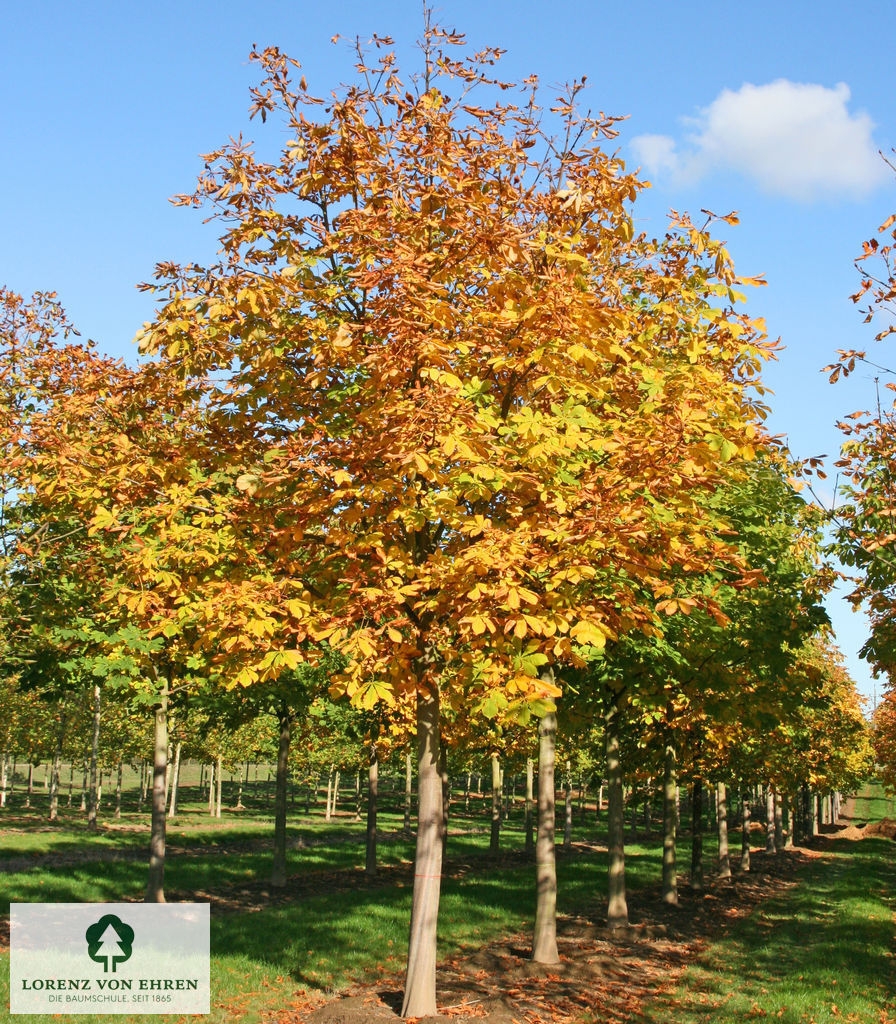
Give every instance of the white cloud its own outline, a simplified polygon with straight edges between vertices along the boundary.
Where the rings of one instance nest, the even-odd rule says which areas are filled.
[[[874,125],[867,113],[850,113],[847,106],[851,91],[843,82],[832,89],[816,84],[800,84],[781,79],[765,85],[744,84],[738,91],[724,90],[697,117],[682,149],[670,135],[639,135],[631,141],[636,157],[651,175],[669,175],[691,183],[720,168],[733,169],[754,180],[766,192],[808,201],[823,195],[863,196],[890,177],[872,136]]]

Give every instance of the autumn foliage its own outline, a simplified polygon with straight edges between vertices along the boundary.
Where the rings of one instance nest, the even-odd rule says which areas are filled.
[[[357,52],[356,81],[328,100],[312,95],[298,63],[273,47],[251,53],[262,74],[250,107],[286,144],[269,160],[239,138],[209,154],[195,190],[176,202],[202,210],[220,229],[220,259],[211,266],[159,264],[149,290],[159,307],[136,337],[143,362],[136,370],[69,341],[63,314],[46,296],[29,303],[3,292],[3,447],[12,490],[28,497],[35,526],[16,555],[46,569],[55,531],[39,524],[70,522],[84,578],[101,590],[102,650],[130,656],[133,687],[159,703],[170,685],[208,681],[234,691],[285,678],[302,663],[331,667],[331,695],[406,720],[416,709],[421,789],[406,1016],[434,1013],[435,934],[441,850],[440,745],[487,727],[491,737],[553,711],[568,669],[584,669],[627,642],[660,646],[686,682],[670,695],[666,679],[635,682],[632,705],[693,707],[692,725],[704,711],[699,690],[718,689],[709,711],[750,694],[757,666],[741,663],[775,600],[776,572],[793,571],[777,608],[784,630],[805,631],[820,585],[789,489],[787,512],[724,509],[715,495],[749,493],[772,446],[763,429],[761,366],[774,353],[761,322],[739,311],[741,280],[715,231],[737,217],[673,215],[656,238],[636,230],[632,212],[645,183],[605,149],[618,119],[581,110],[581,81],[543,107],[536,77],[515,85],[493,77],[500,50],[454,57],[463,38],[427,23],[418,74],[401,77],[387,38]],[[776,667],[781,637],[761,665]],[[727,644],[712,672],[702,665]]]

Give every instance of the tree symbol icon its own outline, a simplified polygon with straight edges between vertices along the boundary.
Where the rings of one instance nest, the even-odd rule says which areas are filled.
[[[106,914],[87,929],[85,936],[88,944],[88,954],[93,961],[104,963],[104,973],[116,971],[117,964],[127,961],[131,957],[134,930],[115,915]]]

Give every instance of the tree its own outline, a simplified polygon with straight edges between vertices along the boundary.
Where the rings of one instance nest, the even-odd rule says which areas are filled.
[[[831,512],[836,525],[836,548],[840,561],[856,570],[855,588],[850,598],[856,607],[865,603],[871,615],[871,634],[860,652],[870,662],[875,674],[886,673],[891,679],[896,668],[896,466],[896,399],[880,391],[896,393],[896,383],[890,380],[880,385],[880,375],[893,377],[896,371],[866,357],[865,351],[839,351],[839,360],[828,367],[831,383],[850,374],[859,362],[875,370],[875,409],[851,413],[838,424],[845,437],[837,463],[845,480],[840,489],[844,499]],[[884,321],[874,340],[880,342],[896,332],[893,318],[896,306],[896,213],[880,224],[877,237],[867,240],[855,264],[861,275],[861,287],[852,297],[854,302],[871,299],[865,311],[865,322]]]
[[[227,520],[241,537],[252,536],[279,584],[295,647],[325,640],[347,658],[340,685],[361,706],[411,697],[417,706],[419,819],[405,1017],[435,1013],[435,941],[442,831],[439,742],[441,705],[491,717],[560,694],[539,672],[544,665],[580,665],[580,647],[648,623],[654,611],[641,600],[674,564],[693,568],[716,556],[696,494],[714,486],[726,461],[751,454],[759,411],[751,388],[769,347],[758,326],[732,308],[737,280],[721,242],[680,216],[661,239],[634,235],[628,207],[643,185],[598,143],[615,134],[614,119],[578,113],[579,82],[556,101],[556,138],[540,121],[535,78],[527,80],[517,107],[500,99],[510,86],[490,78],[499,50],[455,61],[446,49],[463,40],[426,22],[421,75],[407,85],[399,79],[387,39],[374,39],[380,58],[358,54],[360,80],[327,105],[290,78],[300,67],[275,48],[253,53],[265,76],[253,95],[253,114],[280,116],[289,140],[278,162],[263,162],[241,140],[210,154],[196,192],[180,202],[208,206],[224,226],[222,262],[207,268],[163,264],[152,288],[163,304],[139,340],[199,397],[208,436],[202,475],[230,476],[238,493]],[[245,658],[237,681],[254,683],[272,652],[273,636],[260,635],[254,663]],[[473,105],[472,88],[491,94],[486,107]]]

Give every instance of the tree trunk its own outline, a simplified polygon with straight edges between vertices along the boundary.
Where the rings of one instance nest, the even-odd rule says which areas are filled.
[[[401,1013],[401,1017],[420,1017],[436,1015],[436,944],[442,856],[442,833],[444,828],[439,760],[439,732],[440,728],[439,696],[437,688],[431,694],[417,693],[418,792],[418,812],[414,884],[405,993]]]
[[[278,713],[279,731],[275,791],[275,820],[274,853],[271,880],[272,887],[284,887],[286,883],[286,827],[287,803],[288,759],[291,737],[291,717],[287,710],[281,707]]]
[[[534,763],[531,757],[526,761],[526,791],[525,814],[525,852],[527,857],[531,857],[534,852],[533,819],[534,773]]]
[[[215,816],[221,818],[222,802],[222,757],[219,753],[216,760],[216,787]]]
[[[439,769],[441,784],[443,818],[442,841],[442,855],[444,860],[446,847],[450,809],[450,784],[447,759],[447,748],[440,740]]]
[[[471,783],[471,771],[466,771],[466,778],[464,798],[464,807],[465,813],[469,812],[469,803]]]
[[[332,800],[332,806],[331,811],[334,817],[336,814],[341,778],[341,772],[337,769],[334,776]]]
[[[774,794],[774,831],[776,852],[781,852],[784,847],[783,822],[782,799],[781,794],[775,789]]]
[[[564,849],[569,849],[571,845],[572,815],[571,767],[569,760],[566,761],[565,790],[564,788],[565,804],[564,836],[563,845]]]
[[[819,799],[816,792],[810,793],[811,819],[811,835],[816,838],[819,834]]]
[[[703,860],[703,781],[698,779],[693,782],[692,793],[692,845],[691,868],[691,888],[696,891],[702,891],[704,887]]]
[[[360,780],[360,770],[356,771],[355,788],[355,814],[354,819],[356,822],[361,820],[361,808],[362,804]]]
[[[645,789],[644,808],[644,816],[645,834],[649,837],[652,830],[652,807],[653,791],[652,787],[653,783],[653,779],[648,779]]]
[[[676,752],[672,743],[667,743],[665,748],[663,790],[663,820],[664,830],[662,880],[662,902],[672,905],[678,905],[676,849],[677,828],[675,803],[676,785]]]
[[[604,782],[601,781],[598,788],[596,803],[595,822],[599,821],[604,802]]]
[[[9,766],[9,753],[4,749],[0,763],[0,807],[6,808],[7,798],[7,793]]]
[[[751,796],[748,789],[744,788],[742,791],[742,838],[741,859],[740,863],[741,871],[746,873],[750,871],[750,830],[751,808]]]
[[[166,677],[163,683],[159,701],[154,711],[154,751],[150,854],[148,876],[144,902],[151,903],[165,903],[164,884],[166,825],[165,781],[168,761],[168,696],[170,679]]]
[[[209,765],[208,788],[208,812],[209,816],[214,816],[214,801],[215,779],[215,763],[211,762]]]
[[[719,851],[719,878],[724,879],[731,879],[731,874],[728,835],[728,806],[726,783],[718,782],[716,792],[716,811]]]
[[[794,838],[796,814],[796,796],[793,794],[786,794],[783,796],[787,817],[784,847],[785,851],[794,849]]]
[[[86,811],[88,804],[89,763],[89,759],[85,756],[82,766],[82,783],[80,807],[80,811]]]
[[[60,717],[60,722],[51,769],[48,779],[49,785],[49,820],[56,821],[58,817],[58,804],[59,772],[67,720],[67,712],[63,711]]]
[[[70,768],[69,783],[67,801],[67,808],[72,806],[73,793],[74,765],[73,760],[70,764]]]
[[[404,814],[404,821],[403,825],[405,832],[410,832],[411,828],[411,815],[413,788],[412,787],[412,754],[407,751],[405,759],[405,791]]]
[[[169,793],[169,804],[168,815],[169,819],[173,819],[176,815],[177,811],[177,799],[179,784],[179,777],[181,758],[182,742],[178,741],[175,748],[174,764],[171,779],[171,783]]]
[[[498,755],[494,752],[491,756],[492,790],[492,808],[490,842],[490,855],[497,855],[499,851],[500,841],[501,814],[500,793],[500,764]]]
[[[34,769],[34,765],[29,756],[27,792],[26,795],[25,807],[30,809],[31,805],[31,800],[33,793]]]
[[[554,774],[557,721],[555,713],[551,712],[542,717],[539,722],[538,821],[536,848],[536,907],[532,958],[534,962],[552,964],[560,962],[556,940],[556,906],[557,886],[555,852],[555,787]],[[532,786],[531,758],[527,765],[527,789]]]
[[[248,760],[245,764],[245,773],[240,775],[240,779],[238,785],[237,802],[235,806],[235,810],[243,810],[244,806],[242,799],[244,786],[248,786],[250,764]],[[306,814],[307,812],[307,805],[306,807]]]
[[[608,801],[608,928],[613,928],[629,925],[625,879],[623,775],[619,751],[619,716],[618,697],[614,697],[605,715],[605,731]]]
[[[766,789],[766,853],[776,853],[775,821],[775,801],[772,788],[769,785]]]
[[[378,775],[378,753],[376,743],[372,742],[369,749],[368,786],[367,816],[366,825],[366,854],[365,871],[368,876],[374,876],[377,871],[377,829]]]
[[[119,758],[117,766],[116,797],[114,814],[114,818],[118,821],[121,817],[121,805],[122,783],[123,768],[122,767],[122,759]]]
[[[330,821],[332,816],[333,796],[333,791],[334,771],[332,766],[328,774],[325,816],[325,821]]]

